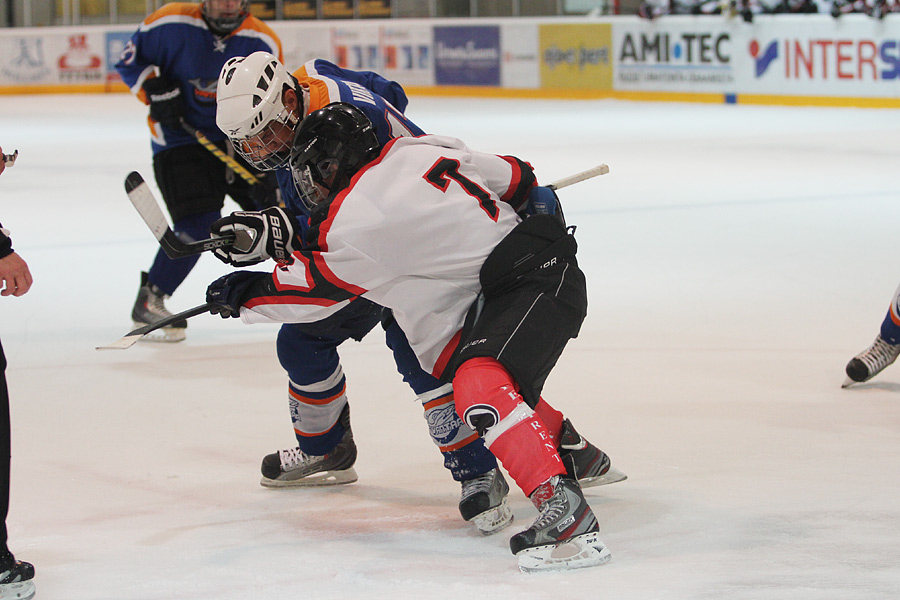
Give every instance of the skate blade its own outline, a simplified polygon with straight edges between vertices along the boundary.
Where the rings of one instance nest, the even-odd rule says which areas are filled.
[[[260,479],[260,484],[265,487],[274,488],[291,488],[320,487],[353,483],[358,480],[357,474],[352,467],[344,470],[326,471],[317,473],[301,478],[293,480],[271,479],[264,476]]]
[[[626,480],[627,476],[625,473],[611,466],[603,475],[588,477],[577,480],[582,489],[586,488],[615,483]]]
[[[161,343],[175,343],[183,341],[186,337],[186,328],[177,328],[165,327],[148,333],[142,336],[138,341],[142,342]],[[147,323],[134,322],[134,328],[146,327]]]
[[[841,386],[844,390],[845,389],[853,385],[860,383],[865,383],[863,382],[859,382],[854,380],[847,376]]]
[[[510,525],[513,521],[513,513],[508,507],[507,502],[507,498],[503,498],[500,505],[473,517],[470,521],[474,524],[483,535],[491,535],[500,531]]]
[[[520,551],[517,555],[519,571],[528,573],[570,570],[598,566],[611,561],[611,553],[603,542],[599,540],[599,532],[592,532],[571,539],[556,545],[543,546]]]
[[[30,600],[35,597],[35,586],[32,580],[4,584],[0,584],[0,599],[5,600]]]

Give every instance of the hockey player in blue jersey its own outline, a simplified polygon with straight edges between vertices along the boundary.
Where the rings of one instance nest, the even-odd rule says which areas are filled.
[[[276,170],[289,216],[270,209],[268,217],[296,219],[304,235],[307,228],[310,209],[300,200],[287,165],[296,127],[305,116],[334,102],[349,102],[363,111],[372,123],[381,146],[397,137],[423,135],[423,131],[403,115],[408,101],[402,87],[371,72],[348,71],[322,59],[310,61],[291,75],[275,57],[261,52],[228,62],[223,68],[217,92],[217,123],[227,133],[237,151],[256,167]],[[334,382],[332,373],[341,373],[336,347],[347,337],[331,337],[327,352],[309,324],[285,324],[279,334],[279,358],[290,377],[290,406],[299,447],[266,456],[263,462],[264,485],[288,485],[316,475],[323,463],[334,463],[333,455],[346,457],[352,453],[341,447],[352,445],[342,378]],[[421,401],[432,438],[443,454],[445,465],[462,485],[460,511],[464,519],[473,521],[484,534],[499,531],[513,520],[505,502],[509,487],[480,437],[459,418],[455,411],[452,387],[422,370],[404,335],[387,310],[382,323],[399,371]],[[620,481],[625,476],[611,467],[607,456],[571,429],[566,452],[586,486]],[[254,231],[255,240],[261,239],[265,221],[260,214],[238,213],[214,223],[212,233],[223,234],[241,229]],[[257,247],[246,252],[218,252],[217,256],[236,266],[250,265],[277,254]],[[363,310],[353,306],[369,300],[359,298],[340,313]],[[330,477],[342,477],[340,469],[332,470]],[[337,432],[345,436],[336,443]],[[298,355],[296,348],[308,348]]]
[[[856,383],[866,382],[895,362],[900,353],[900,287],[898,287],[893,296],[889,309],[882,322],[879,333],[875,340],[870,346],[850,360],[845,369],[847,377],[842,386],[846,388]]]
[[[175,232],[197,239],[207,236],[210,224],[219,217],[226,193],[244,209],[265,208],[276,194],[277,186],[271,177],[251,186],[239,178],[182,126],[182,121],[225,150],[227,142],[215,123],[215,91],[219,72],[228,59],[261,50],[282,56],[280,40],[271,28],[248,13],[248,0],[203,0],[200,4],[180,2],[167,4],[147,17],[130,39],[115,67],[124,82],[139,100],[149,105],[149,124],[155,177],[169,211]],[[132,313],[136,328],[171,316],[164,304],[196,265],[197,256],[172,261],[160,249],[148,271],[141,274],[141,283]],[[179,341],[184,339],[187,322],[183,321],[145,338],[151,341]]]

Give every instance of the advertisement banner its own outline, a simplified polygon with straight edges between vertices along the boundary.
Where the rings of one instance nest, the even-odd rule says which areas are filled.
[[[55,73],[47,36],[43,35],[0,36],[0,83],[13,86],[18,85],[30,85],[49,84],[53,82]]]
[[[434,77],[432,47],[432,27],[427,24],[412,23],[402,26],[384,25],[381,30],[382,60],[382,73],[386,78],[397,81],[402,85],[429,86],[434,85]]]
[[[0,84],[19,86],[72,86],[105,84],[107,79],[107,55],[106,34],[104,30],[95,28],[90,32],[73,28],[53,30],[41,35],[13,35],[0,38]]]
[[[379,27],[375,25],[361,26],[354,25],[335,27],[331,29],[331,36],[334,60],[339,67],[355,70],[362,70],[381,71],[382,67],[381,60]]]
[[[268,23],[281,39],[285,66],[292,72],[300,67],[309,60],[321,58],[334,62],[335,58],[333,55],[331,30],[311,23],[301,22],[279,21]]]
[[[659,21],[630,20],[614,25],[613,46],[614,58],[616,62],[614,86],[615,90],[640,91],[717,92],[734,92],[736,83],[734,56],[742,44],[735,44],[735,38],[743,41],[747,23],[707,16],[696,17],[668,18]]]
[[[611,90],[613,77],[613,63],[611,55],[612,37],[612,26],[608,23],[580,25],[540,25],[539,30],[540,66],[541,86],[549,88],[565,88]]]
[[[741,88],[748,93],[788,95],[811,95],[869,97],[900,97],[900,27],[887,28],[892,22],[880,22],[869,19],[844,19],[839,23],[822,15],[810,15],[807,20],[770,18],[760,20],[760,24],[737,50],[746,61]]]
[[[505,88],[533,89],[541,87],[539,68],[538,24],[531,22],[522,24],[505,22],[501,26],[502,67],[501,72],[501,85]]]
[[[500,86],[500,26],[434,26],[434,60],[435,82],[439,85]]]

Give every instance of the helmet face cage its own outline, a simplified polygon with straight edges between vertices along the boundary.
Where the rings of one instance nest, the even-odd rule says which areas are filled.
[[[300,124],[294,142],[290,160],[294,185],[302,201],[307,208],[312,209],[324,202],[344,185],[379,149],[378,141],[371,124],[366,116],[355,106],[342,103],[334,103],[307,116]]]
[[[292,175],[295,187],[304,205],[311,210],[326,200],[329,195],[330,188],[337,179],[337,173],[339,166],[337,161],[327,158],[316,163],[304,163],[296,168],[292,168]],[[330,180],[331,176],[335,176],[335,180]]]
[[[287,165],[290,159],[294,127],[298,120],[295,114],[283,106],[281,111],[267,123],[263,126],[262,130],[255,134],[247,136],[228,136],[236,151],[250,164],[260,170],[273,170],[281,168]]]
[[[205,20],[214,33],[225,35],[232,33],[238,28],[249,14],[249,0],[241,0],[238,12],[223,14],[221,5],[224,0],[202,0],[201,5],[201,11]]]

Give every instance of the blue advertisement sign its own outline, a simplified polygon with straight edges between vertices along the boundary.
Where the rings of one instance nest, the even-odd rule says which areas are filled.
[[[499,86],[501,58],[499,26],[435,26],[434,34],[435,83],[440,85]]]

